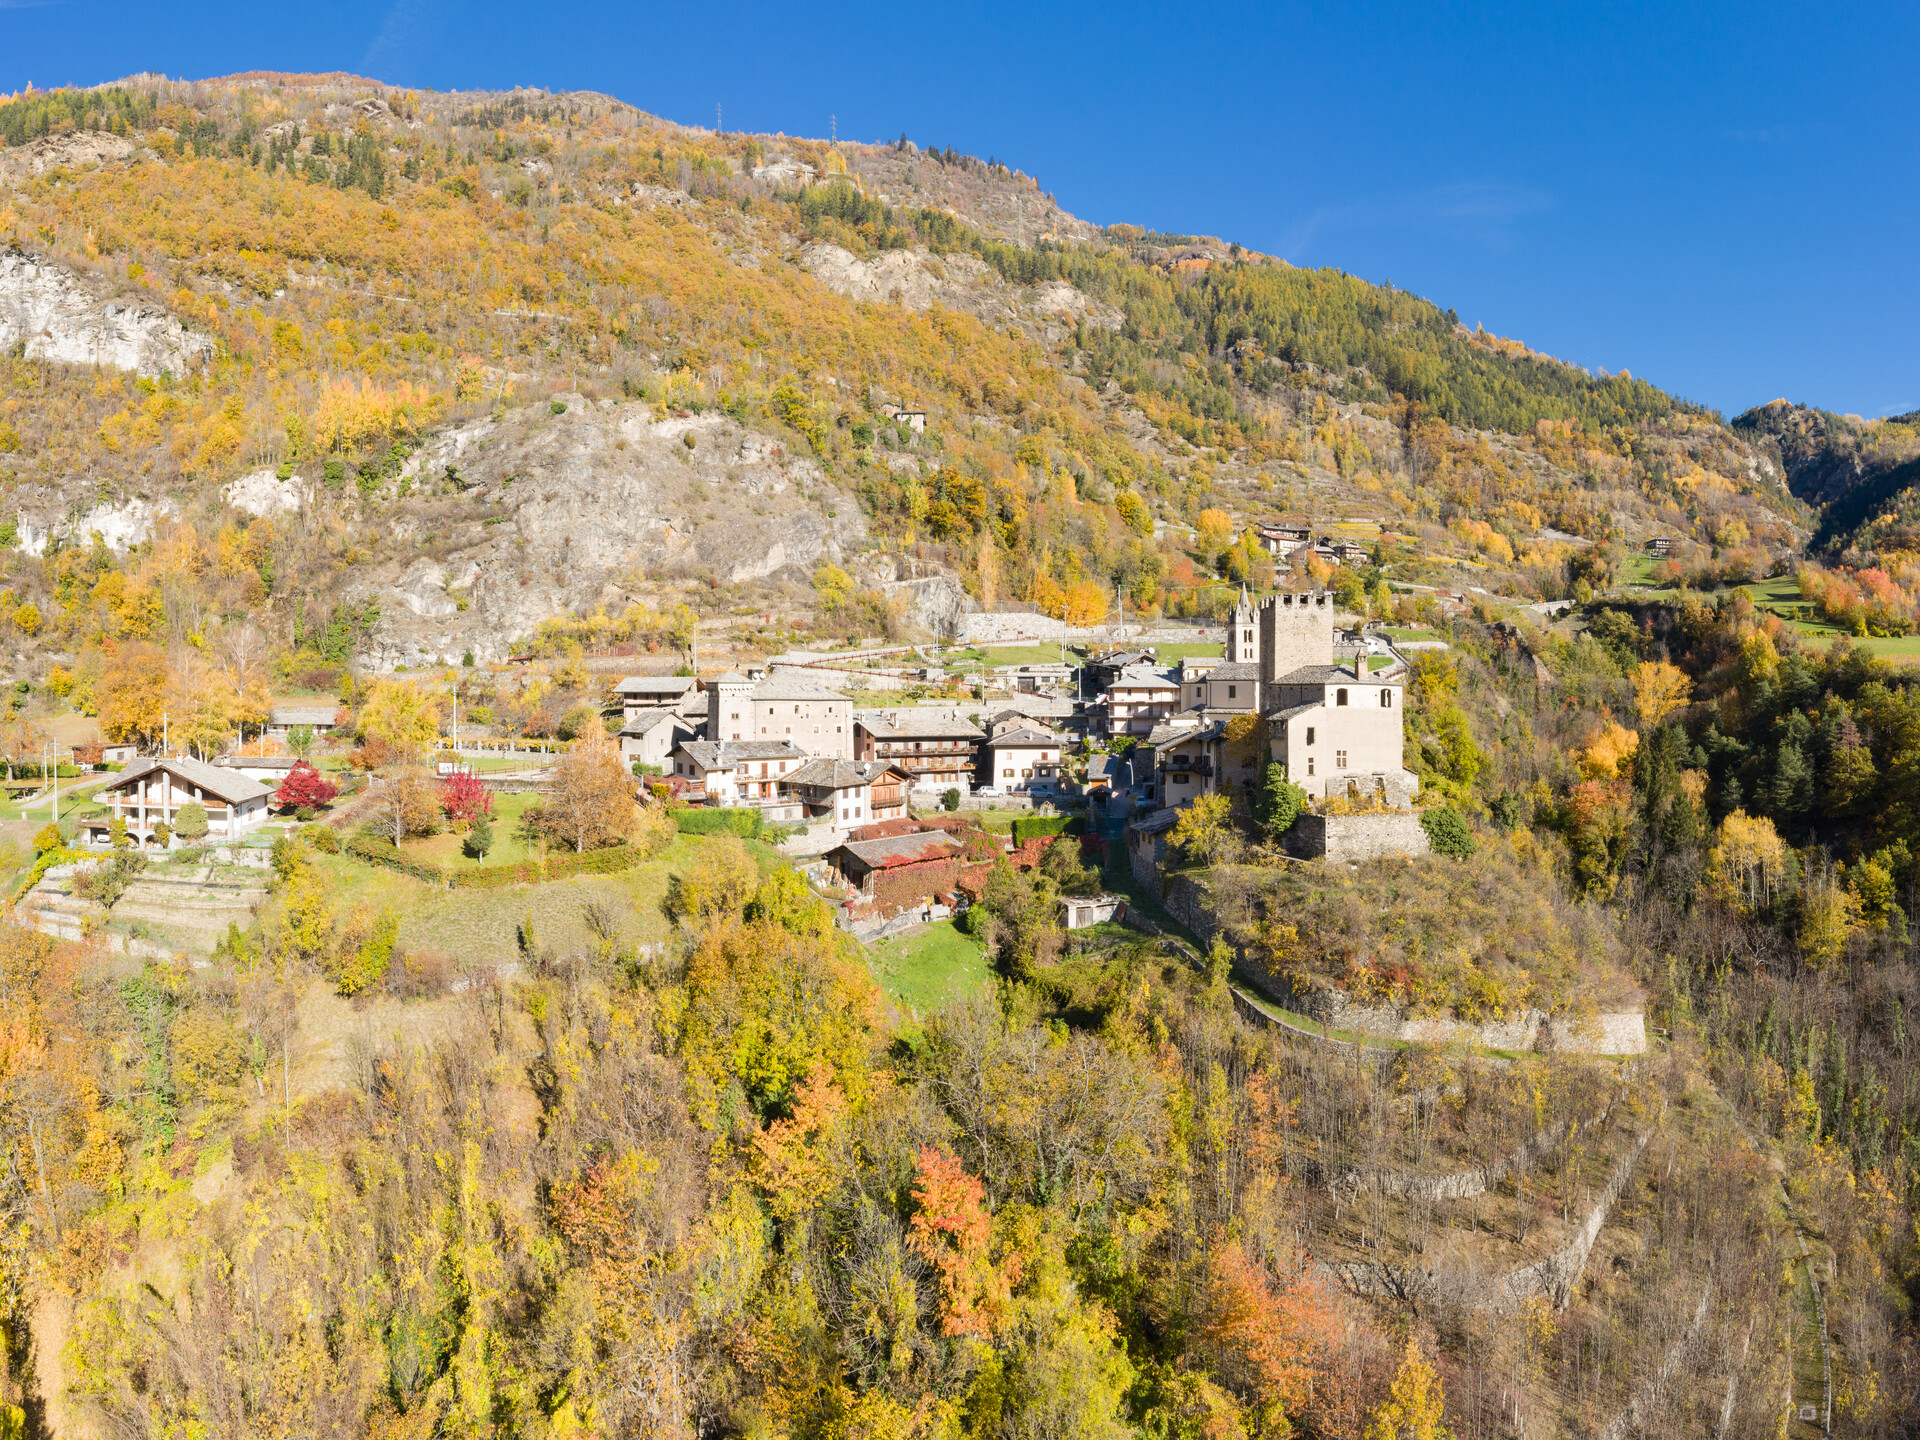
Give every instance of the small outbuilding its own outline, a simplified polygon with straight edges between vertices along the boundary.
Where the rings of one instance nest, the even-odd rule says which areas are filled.
[[[1065,929],[1074,930],[1109,921],[1125,921],[1129,904],[1125,897],[1103,894],[1088,896],[1063,896],[1058,899]]]

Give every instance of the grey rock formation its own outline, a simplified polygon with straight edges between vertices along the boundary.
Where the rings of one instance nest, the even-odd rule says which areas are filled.
[[[172,314],[152,305],[109,299],[91,279],[18,251],[0,252],[0,347],[24,345],[26,358],[78,365],[100,365],[152,375],[166,372],[179,376],[210,358],[215,348],[210,338],[189,331]]]
[[[101,131],[75,131],[64,134],[44,136],[16,147],[0,149],[0,181],[16,184],[60,167],[76,169],[98,164],[125,160],[134,154],[135,146],[125,138]]]
[[[466,651],[482,662],[499,660],[549,616],[603,605],[616,614],[645,581],[707,577],[736,584],[786,575],[804,581],[819,563],[847,561],[866,541],[865,521],[853,496],[833,485],[816,462],[718,413],[654,418],[651,405],[565,398],[563,415],[541,405],[445,428],[409,459],[398,482],[421,499],[400,501],[393,511],[393,534],[413,547],[432,534],[433,553],[414,552],[363,573],[346,598],[376,600],[381,612],[364,659],[374,667],[458,662]],[[358,503],[323,491],[315,505]]]
[[[816,241],[800,251],[800,263],[828,288],[857,301],[898,303],[910,311],[922,311],[935,304],[999,325],[1014,324],[1054,344],[1063,338],[1072,324],[1082,321],[1096,328],[1118,330],[1122,317],[1116,309],[1093,300],[1070,284],[1056,280],[1029,287],[1009,283],[977,256],[961,252],[937,257],[924,250],[890,250],[864,261],[838,245]]]

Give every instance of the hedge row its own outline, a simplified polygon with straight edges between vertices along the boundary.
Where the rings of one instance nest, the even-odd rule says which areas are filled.
[[[445,885],[447,873],[439,867],[407,860],[391,841],[356,835],[346,842],[344,848],[347,853],[371,863],[378,864],[435,885]]]
[[[1063,834],[1076,835],[1083,834],[1086,828],[1084,817],[1077,815],[1055,815],[1051,816],[1025,816],[1016,818],[1012,823],[1012,838],[1016,848],[1032,838],[1058,836]]]
[[[731,834],[744,838],[760,838],[765,826],[764,814],[756,807],[690,807],[672,812],[680,833],[698,835]]]
[[[434,885],[455,889],[487,889],[554,880],[576,875],[612,874],[632,867],[646,857],[641,848],[625,844],[577,854],[565,853],[540,861],[452,870],[406,859],[391,842],[362,836],[347,840],[344,850],[357,858],[395,870]]]
[[[525,883],[537,883],[578,875],[602,875],[620,872],[637,864],[646,856],[639,847],[621,844],[599,850],[550,856],[546,860],[452,871],[448,877],[450,888],[490,889]]]

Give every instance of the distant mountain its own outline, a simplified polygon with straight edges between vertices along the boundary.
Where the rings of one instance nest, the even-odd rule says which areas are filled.
[[[1809,548],[1818,553],[1837,555],[1920,550],[1920,412],[1871,422],[1777,399],[1743,414],[1731,421],[1731,429],[1776,456],[1793,494],[1822,512]]]

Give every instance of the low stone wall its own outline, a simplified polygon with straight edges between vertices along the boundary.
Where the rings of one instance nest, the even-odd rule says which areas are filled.
[[[1491,1049],[1579,1054],[1646,1054],[1648,1047],[1642,1010],[1603,1012],[1582,1016],[1552,1016],[1532,1007],[1507,1018],[1477,1024],[1449,1018],[1408,1016],[1393,1007],[1360,1005],[1335,989],[1315,987],[1302,994],[1282,985],[1287,993],[1274,997],[1279,1004],[1304,1014],[1333,1029],[1432,1045],[1463,1043]],[[1276,981],[1261,988],[1272,989]]]
[[[1351,863],[1380,857],[1430,854],[1430,842],[1417,813],[1409,811],[1323,815],[1310,813],[1302,814],[1286,837],[1286,849],[1299,858]]]
[[[1036,613],[978,612],[959,617],[957,622],[959,637],[966,644],[996,644],[1023,639],[1058,639],[1067,632],[1068,627],[1060,620]]]

